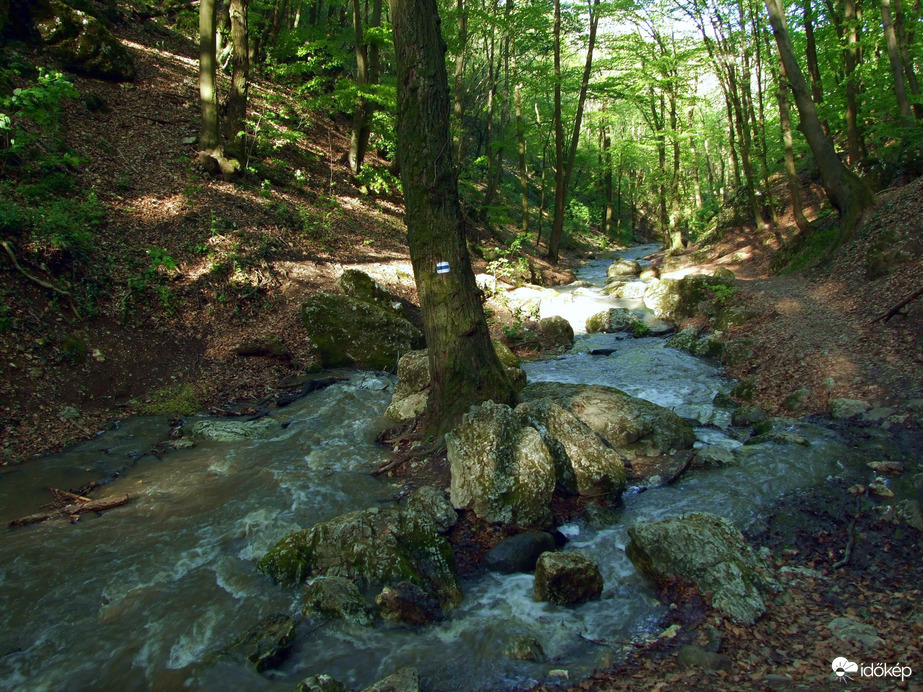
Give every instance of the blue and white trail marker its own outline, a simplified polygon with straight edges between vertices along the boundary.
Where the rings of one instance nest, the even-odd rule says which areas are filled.
[[[436,270],[437,274],[446,274],[450,272],[450,266],[448,262],[442,261],[443,262],[438,262],[436,266]]]

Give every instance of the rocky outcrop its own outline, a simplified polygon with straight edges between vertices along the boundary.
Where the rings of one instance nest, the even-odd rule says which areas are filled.
[[[401,582],[393,587],[386,586],[375,598],[376,607],[383,620],[415,626],[424,626],[443,619],[443,613],[437,600],[417,585],[407,582]]]
[[[748,426],[761,423],[767,420],[766,414],[759,408],[751,406],[741,406],[732,412],[732,425],[742,427]]]
[[[128,51],[99,19],[85,12],[73,8],[58,0],[41,0],[32,7],[34,26],[42,42],[47,46],[50,53],[63,62],[67,69],[76,73],[105,80],[127,81],[135,78],[135,68],[133,60]]]
[[[359,625],[368,626],[374,623],[374,612],[355,583],[346,578],[335,576],[324,576],[315,579],[305,586],[303,615],[342,619]]]
[[[433,497],[416,497],[401,507],[381,508],[376,507],[344,514],[305,530],[293,533],[280,540],[258,563],[257,568],[282,584],[296,584],[317,576],[336,576],[350,579],[361,588],[383,587],[406,581],[418,586],[435,598],[444,609],[458,605],[461,594],[454,567],[454,556],[448,541],[440,534],[446,530],[447,517],[454,512],[438,490]],[[440,500],[432,501],[438,493]]]
[[[682,319],[702,315],[712,317],[719,311],[721,294],[732,290],[733,280],[714,276],[696,275],[689,275],[679,279],[665,278],[648,284],[644,296],[645,305],[654,312],[657,318],[677,322]]]
[[[560,553],[548,552],[541,555],[536,566],[534,589],[536,601],[547,601],[561,605],[574,605],[599,598],[603,588],[603,580],[597,564],[585,556],[575,553]]]
[[[710,594],[713,607],[740,623],[752,623],[766,611],[763,597],[778,590],[779,586],[737,529],[727,519],[706,513],[693,513],[657,522],[640,522],[629,528],[630,541],[625,552],[639,571],[659,583],[677,577],[693,581],[702,593]]]
[[[479,517],[490,522],[516,523],[526,525],[545,523],[550,517],[550,503],[555,484],[554,465],[550,454],[537,430],[524,425],[509,406],[488,402],[472,407],[452,432],[446,435],[447,457],[451,467],[450,495],[452,504],[457,508],[469,508]]]
[[[349,366],[372,369],[394,371],[401,355],[423,346],[423,334],[408,321],[374,304],[343,295],[323,292],[313,296],[302,305],[301,318],[311,341],[325,367]]]
[[[861,400],[841,398],[831,399],[829,403],[829,411],[831,418],[839,420],[845,420],[857,417],[867,411],[871,407],[867,401]]]
[[[681,418],[670,410],[647,401],[631,396],[618,389],[606,386],[540,382],[528,386],[519,394],[524,402],[548,398],[570,412],[604,440],[612,449],[629,456],[636,454],[656,455],[674,450],[691,448],[695,438],[691,427]]]
[[[389,291],[382,286],[366,273],[355,269],[346,269],[337,281],[337,285],[345,295],[367,303],[373,304],[388,312],[392,313],[398,316],[403,316],[403,310],[401,302]]]
[[[626,472],[621,456],[602,442],[598,435],[575,416],[550,399],[540,399],[519,405],[515,412],[522,422],[538,430],[554,461],[557,485],[568,492],[584,495],[620,494],[625,486]]]
[[[400,358],[397,369],[398,381],[393,393],[391,402],[385,412],[386,416],[398,422],[406,422],[412,420],[425,411],[429,392],[430,374],[428,356],[426,349],[407,353]],[[520,367],[520,360],[506,345],[498,341],[493,341],[495,352],[503,365],[512,384],[519,390],[526,385],[526,374]]]

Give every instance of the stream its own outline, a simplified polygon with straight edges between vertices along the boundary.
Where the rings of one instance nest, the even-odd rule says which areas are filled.
[[[624,554],[629,524],[695,510],[719,513],[745,528],[765,505],[792,489],[814,486],[836,471],[848,448],[826,428],[795,419],[786,425],[811,445],[755,444],[738,450],[739,466],[687,473],[671,486],[627,489],[608,526],[594,528],[575,522],[559,528],[571,539],[565,550],[578,551],[599,562],[606,586],[601,599],[571,609],[532,600],[532,574],[488,574],[462,584],[465,600],[443,623],[418,630],[386,625],[368,629],[338,621],[315,630],[317,623],[301,623],[293,654],[280,669],[261,675],[238,662],[213,655],[261,619],[275,612],[301,613],[300,589],[278,587],[255,569],[255,562],[285,534],[352,510],[392,501],[399,486],[368,475],[389,453],[375,442],[395,379],[384,374],[349,371],[348,379],[272,413],[272,424],[261,438],[228,443],[197,440],[195,448],[175,450],[162,458],[142,457],[125,473],[126,464],[169,436],[169,424],[161,417],[136,417],[59,455],[3,469],[0,499],[4,521],[35,512],[48,498],[47,487],[69,488],[120,473],[100,495],[129,493],[132,502],[100,516],[83,515],[75,525],[59,520],[5,532],[0,549],[0,690],[217,690],[290,691],[305,676],[326,673],[357,689],[408,665],[416,667],[426,688],[436,690],[499,690],[546,681],[551,670],[566,670],[572,681],[617,656],[620,645],[654,633],[664,608]],[[577,273],[587,285],[563,287],[541,312],[567,316],[579,333],[573,350],[556,358],[523,364],[530,380],[607,384],[671,409],[694,422],[698,442],[737,450],[742,444],[727,433],[731,413],[712,406],[713,397],[732,388],[715,364],[664,346],[666,338],[584,333],[585,317],[608,307],[627,307],[644,319],[652,319],[641,302],[601,296],[609,260],[592,260]],[[514,661],[502,655],[512,635],[526,634],[540,641],[546,657],[542,662]],[[657,246],[642,246],[621,254],[641,258]],[[597,349],[612,350],[608,355],[591,355]]]

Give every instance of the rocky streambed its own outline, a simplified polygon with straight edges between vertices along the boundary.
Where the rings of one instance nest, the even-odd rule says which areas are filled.
[[[665,607],[655,595],[654,579],[690,578],[737,622],[751,622],[780,587],[764,561],[739,534],[771,502],[791,489],[813,486],[863,459],[827,425],[796,419],[767,420],[757,411],[732,407],[727,396],[735,385],[721,376],[719,362],[692,356],[689,349],[709,353],[696,335],[670,343],[663,321],[685,305],[682,295],[661,311],[645,306],[641,264],[604,286],[614,266],[635,262],[648,248],[615,262],[601,259],[584,267],[579,284],[540,297],[535,317],[564,316],[578,334],[574,349],[555,358],[522,365],[528,380],[520,408],[479,406],[449,438],[452,486],[405,492],[401,483],[369,476],[389,453],[374,442],[389,404],[421,394],[417,388],[383,373],[342,371],[344,379],[248,424],[207,418],[186,421],[186,439],[194,442],[160,458],[142,454],[171,433],[162,419],[134,419],[86,444],[6,474],[0,495],[9,519],[33,509],[47,485],[76,488],[98,477],[111,477],[106,493],[128,493],[133,501],[114,512],[11,531],[5,536],[0,584],[0,689],[204,689],[290,690],[362,688],[395,673],[391,684],[439,690],[502,689],[579,677],[615,660],[632,641],[657,636]],[[513,522],[544,530],[521,534],[505,559],[494,552],[481,572],[461,581],[454,572],[448,534],[460,507],[488,522]],[[592,510],[562,524],[550,512],[554,489],[586,497]],[[716,294],[707,287],[693,302]]]

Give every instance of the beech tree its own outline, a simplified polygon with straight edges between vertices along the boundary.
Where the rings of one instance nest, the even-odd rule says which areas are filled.
[[[471,265],[463,229],[449,127],[450,105],[445,60],[446,47],[440,32],[440,22],[435,0],[391,0],[391,12],[396,58],[398,94],[398,150],[404,194],[409,247],[423,318],[431,375],[430,392],[423,425],[428,433],[446,433],[470,406],[486,399],[513,405],[518,397],[493,349]]]

